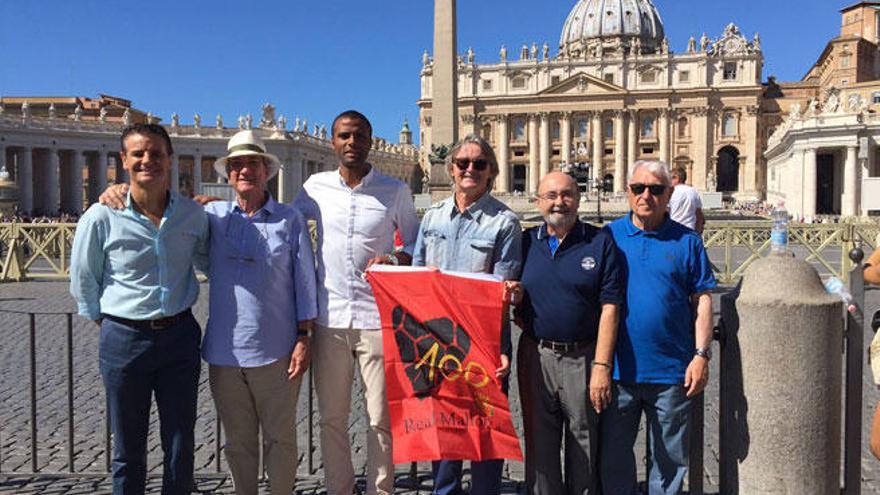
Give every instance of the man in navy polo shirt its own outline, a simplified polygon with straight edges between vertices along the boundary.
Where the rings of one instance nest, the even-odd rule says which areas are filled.
[[[537,199],[545,224],[527,231],[523,239],[524,263],[521,284],[525,294],[518,313],[523,332],[518,349],[518,377],[524,420],[527,494],[592,494],[597,493],[598,414],[611,402],[611,363],[617,331],[619,306],[624,299],[622,271],[611,233],[578,221],[579,192],[574,178],[561,172],[553,172],[541,179]],[[565,461],[564,478],[560,460],[563,436],[565,440]]]
[[[642,410],[646,416],[650,450],[649,494],[680,494],[687,467],[688,425],[690,399],[701,393],[707,383],[712,333],[712,304],[710,291],[716,284],[708,257],[699,234],[671,220],[666,210],[672,190],[669,168],[665,163],[656,161],[639,161],[634,164],[628,186],[628,197],[632,212],[607,226],[623,256],[627,273],[626,298],[615,350],[614,393],[612,401],[602,419],[602,450],[600,458],[603,493],[631,495],[637,493],[636,466],[633,450]]]

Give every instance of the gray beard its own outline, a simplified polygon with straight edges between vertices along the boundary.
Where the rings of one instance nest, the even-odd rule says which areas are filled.
[[[576,214],[570,213],[550,213],[545,218],[546,223],[553,227],[555,229],[559,229],[564,230],[572,226],[575,222],[577,217]]]

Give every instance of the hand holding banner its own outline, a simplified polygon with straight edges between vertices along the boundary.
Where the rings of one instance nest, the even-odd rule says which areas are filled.
[[[522,459],[518,438],[512,424],[508,402],[494,371],[500,364],[500,339],[503,304],[503,282],[495,276],[440,271],[428,268],[393,267],[377,264],[366,273],[377,301],[382,322],[387,392],[394,445],[394,463],[443,459],[457,460]]]

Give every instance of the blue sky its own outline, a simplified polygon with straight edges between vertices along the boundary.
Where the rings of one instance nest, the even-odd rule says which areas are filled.
[[[230,126],[239,114],[252,113],[257,119],[262,103],[271,101],[292,125],[295,115],[327,125],[336,113],[348,108],[358,108],[371,118],[377,135],[395,140],[403,118],[408,117],[416,132],[421,53],[432,46],[432,0],[327,0],[320,2],[300,0],[255,0],[250,2],[221,0],[152,0],[144,3],[104,0],[0,0],[0,95],[95,95],[105,93],[132,99],[135,106],[169,121],[173,112],[180,114],[182,123],[191,123],[194,112],[210,123],[219,112]],[[673,51],[684,51],[689,36],[706,32],[711,39],[719,36],[728,22],[736,22],[748,38],[759,31],[766,60],[764,78],[775,74],[780,81],[799,80],[814,62],[829,39],[839,34],[839,9],[855,2],[851,0],[656,0]],[[555,50],[563,23],[576,0],[459,0],[459,52],[473,46],[478,61],[496,61],[502,42],[515,54],[523,43],[547,41]]]

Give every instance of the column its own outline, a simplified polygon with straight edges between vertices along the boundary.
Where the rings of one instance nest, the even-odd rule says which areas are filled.
[[[179,191],[179,176],[180,170],[179,161],[179,157],[177,154],[173,154],[171,158],[172,162],[170,177],[170,187],[172,191]]]
[[[602,117],[602,111],[596,111],[591,114],[590,128],[592,136],[592,154],[593,178],[597,180],[601,180],[604,174],[604,169],[602,161],[603,151],[603,141],[601,121]]]
[[[571,112],[566,111],[562,113],[560,129],[561,141],[561,148],[560,158],[562,163],[570,163],[572,160],[571,151],[572,143],[571,120]]]
[[[33,158],[32,149],[28,147],[24,147],[18,153],[18,168],[16,173],[16,177],[19,189],[19,201],[20,209],[23,213],[30,214],[33,212]]]
[[[745,117],[743,129],[745,139],[746,153],[744,181],[740,183],[740,192],[744,192],[750,194],[754,194],[756,200],[760,198],[758,165],[760,158],[760,147],[757,140],[758,134],[758,119],[759,107],[755,106],[748,106],[742,114]]]
[[[707,191],[707,176],[709,172],[710,138],[710,133],[708,117],[708,111],[704,108],[696,108],[691,114],[693,121],[692,125],[693,133],[694,160],[693,175],[690,182],[698,189]]]
[[[193,190],[192,192],[194,196],[200,194],[201,194],[202,172],[202,153],[194,154],[193,177]]]
[[[99,153],[97,165],[97,172],[95,178],[96,189],[99,195],[107,187],[108,183],[107,177],[110,166],[110,154],[103,151]]]
[[[614,192],[622,192],[625,190],[626,180],[625,151],[624,110],[616,110],[613,112],[614,120],[614,137],[615,141],[614,156],[615,163],[614,174]]]
[[[859,178],[859,170],[857,158],[858,145],[846,146],[846,155],[844,167],[843,182],[843,192],[841,206],[841,212],[842,216],[855,216],[860,214],[860,202],[857,194]]]
[[[543,177],[550,172],[550,152],[551,148],[550,137],[550,115],[546,112],[542,112],[540,115],[540,135],[539,139],[540,143],[540,177]]]
[[[48,168],[46,172],[45,192],[46,196],[45,210],[44,214],[51,216],[57,215],[59,210],[60,186],[59,176],[60,170],[60,159],[59,150],[51,147],[48,151]]]
[[[302,178],[293,164],[300,162],[300,154],[298,148],[294,148],[289,156],[283,158],[279,157],[282,161],[278,174],[278,201],[282,203],[288,203],[292,202],[302,183]]]
[[[637,150],[638,150],[638,110],[628,110],[627,139],[627,163],[625,167],[627,177],[623,178],[624,182],[628,180],[628,176],[638,158]]]
[[[529,168],[528,193],[533,194],[537,192],[538,188],[540,175],[538,150],[538,118],[537,114],[529,114],[528,121],[529,160]]]
[[[804,217],[815,217],[816,213],[817,189],[817,150],[813,148],[805,150],[804,159],[803,178],[802,201],[802,209]]]
[[[72,164],[71,163],[72,170],[69,187],[71,187],[70,193],[69,208],[71,213],[78,214],[82,213],[83,209],[83,169],[85,165],[85,151],[81,150],[74,150]]]
[[[669,108],[661,108],[659,111],[658,126],[659,130],[658,135],[660,151],[660,160],[667,164],[671,163],[670,162],[669,124]]]
[[[499,169],[499,173],[495,181],[494,189],[501,193],[506,193],[510,191],[509,146],[509,130],[508,126],[509,120],[506,114],[496,115],[497,128],[496,129],[497,156]]]

